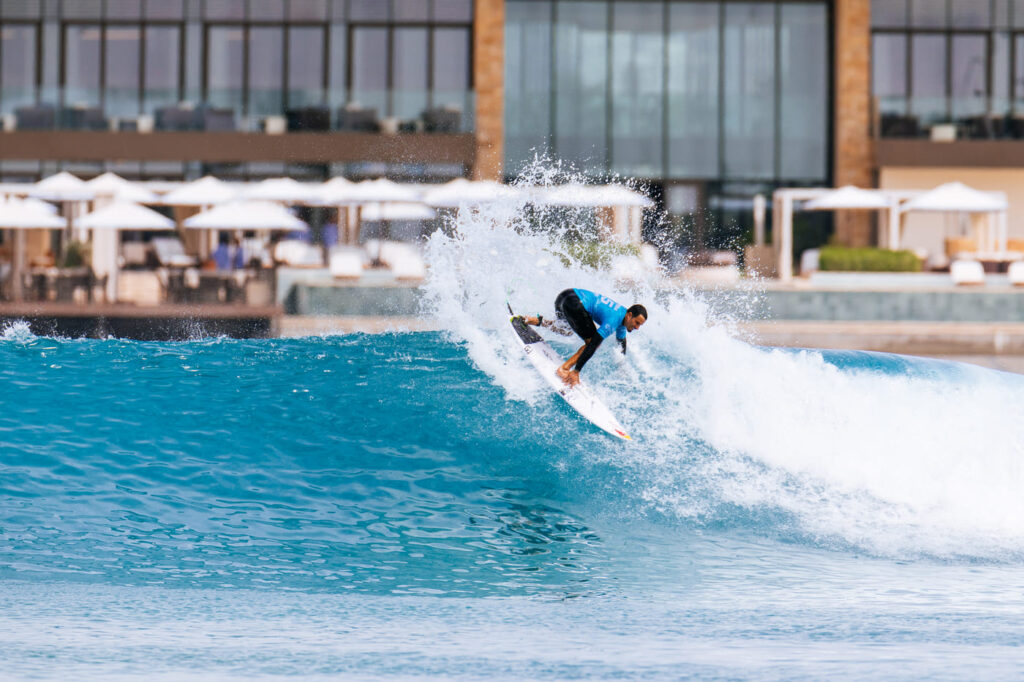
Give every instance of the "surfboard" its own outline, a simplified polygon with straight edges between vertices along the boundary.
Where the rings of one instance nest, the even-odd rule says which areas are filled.
[[[514,315],[510,320],[516,338],[522,346],[525,355],[549,386],[572,408],[582,417],[604,431],[616,437],[626,440],[632,440],[610,409],[599,400],[584,383],[571,387],[567,386],[557,374],[557,369],[564,361],[543,339],[539,334],[520,317]]]

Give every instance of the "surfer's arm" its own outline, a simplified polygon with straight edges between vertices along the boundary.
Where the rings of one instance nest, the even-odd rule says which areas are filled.
[[[623,355],[626,355],[627,350],[627,346],[626,339],[622,338],[617,340],[619,341],[621,347],[621,351]]]
[[[566,371],[573,367],[577,373],[581,371],[583,367],[593,355],[603,340],[599,334],[595,334],[585,345],[581,347],[562,365],[562,369]]]

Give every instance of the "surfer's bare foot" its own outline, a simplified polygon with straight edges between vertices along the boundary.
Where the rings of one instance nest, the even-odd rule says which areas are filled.
[[[570,387],[578,385],[580,381],[579,372],[576,370],[566,370],[560,367],[557,371],[558,376]]]

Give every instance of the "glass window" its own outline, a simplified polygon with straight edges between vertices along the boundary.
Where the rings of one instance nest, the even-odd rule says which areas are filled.
[[[283,29],[276,27],[252,26],[249,34],[248,115],[261,117],[283,113]]]
[[[105,37],[105,113],[111,116],[132,117],[139,113],[140,54],[141,30],[138,26],[123,26],[111,25],[106,28]]]
[[[1010,109],[1010,35],[1003,33],[995,33],[992,38],[992,99],[991,112],[1001,114],[1007,114]]]
[[[608,72],[608,3],[601,1],[575,1],[559,0],[556,5],[555,46],[555,152],[558,157],[573,163],[586,172],[605,173],[608,153],[607,136]]]
[[[288,50],[288,107],[294,107],[320,105],[324,103],[324,29],[319,27],[291,27],[289,31]]]
[[[652,177],[663,175],[664,71],[664,6],[662,2],[645,2],[613,3],[611,107],[612,117],[611,168],[613,172],[629,175]]]
[[[329,48],[330,52],[328,63],[328,76],[329,82],[328,105],[332,107],[342,106],[347,101],[347,74],[348,70],[347,29],[344,24],[332,24],[330,28]]]
[[[144,0],[106,0],[106,17],[111,20],[121,21],[131,19],[137,20],[141,18]]]
[[[988,41],[985,35],[954,35],[952,39],[951,81],[952,113],[954,118],[985,114],[988,108],[987,61],[988,49]]]
[[[34,104],[36,100],[37,86],[36,65],[37,28],[33,25],[7,24],[0,27],[0,105],[3,113],[11,113],[17,108]]]
[[[828,67],[829,63],[827,39],[828,33],[827,13],[824,4],[783,4],[780,9],[779,53],[780,105],[779,176],[785,178],[818,181],[825,181],[828,175],[826,164],[828,157]]]
[[[775,60],[775,10],[772,5],[749,3],[726,3],[725,10],[724,52],[725,58],[723,74],[724,102],[723,120],[724,130],[724,169],[726,177],[741,179],[772,178],[775,174],[775,91],[776,87]]]
[[[1024,0],[1011,0],[1011,17],[1013,26],[1019,28],[1024,28]]]
[[[921,123],[927,125],[932,123],[945,121],[947,106],[946,87],[948,82],[946,40],[945,35],[933,34],[918,34],[911,37],[912,70],[911,75],[911,112],[919,117]]]
[[[911,0],[911,19],[913,27],[922,28],[945,28],[947,25],[947,0]]]
[[[472,0],[434,0],[434,18],[436,21],[453,22],[459,22],[472,23]]]
[[[998,28],[1008,28],[1010,25],[1010,0],[995,0],[994,5],[994,10],[993,25]]]
[[[387,104],[388,74],[388,32],[387,28],[365,27],[354,27],[352,31],[351,98],[353,103],[375,109],[383,116],[388,110]]]
[[[243,97],[245,32],[243,26],[213,26],[208,29],[207,52],[207,101],[212,106],[230,108],[240,113],[245,105]]]
[[[402,119],[415,119],[427,107],[428,77],[428,32],[426,28],[395,28],[392,46],[393,92],[393,107],[392,114]]]
[[[907,114],[907,37],[903,34],[875,34],[872,39],[872,92],[878,103],[880,114]]]
[[[168,26],[152,25],[145,28],[144,110],[152,115],[156,108],[175,104],[179,100],[180,64],[180,28],[176,26]]]
[[[439,28],[434,30],[433,43],[433,88],[438,94],[449,93],[463,94],[470,86],[470,29],[454,28]]]
[[[241,20],[245,19],[245,4],[244,0],[205,0],[204,4],[205,10],[205,18],[213,20]]]
[[[385,0],[349,0],[349,19],[353,21],[386,21],[389,15],[388,10],[389,1]]]
[[[146,18],[156,19],[182,20],[184,16],[184,4],[183,0],[146,0]]]
[[[907,26],[908,10],[908,0],[872,0],[871,7],[871,18],[872,26],[879,27],[891,27],[899,28]]]
[[[424,22],[429,20],[429,14],[430,4],[429,0],[393,0],[393,5],[394,19],[397,21],[419,21]]]
[[[505,141],[506,171],[511,174],[520,172],[532,159],[535,153],[542,155],[550,154],[551,118],[551,72],[552,2],[511,2],[506,5],[505,116]]]
[[[957,29],[978,28],[988,28],[992,26],[991,6],[988,1],[980,2],[976,0],[951,0],[951,26]]]
[[[102,4],[101,0],[64,0],[62,4],[62,17],[66,19],[75,19],[100,20],[102,17]]]
[[[249,19],[252,21],[283,21],[285,12],[283,0],[249,0]]]
[[[720,133],[719,110],[719,45],[720,5],[715,2],[696,3],[670,3],[668,58],[668,172],[670,176],[684,178],[717,177],[719,173],[719,149]]]
[[[101,30],[99,26],[89,25],[70,25],[65,28],[64,103],[68,106],[98,106],[100,102],[100,60]]]
[[[300,21],[325,21],[327,17],[327,0],[291,0],[287,4],[289,19]]]
[[[1014,39],[1014,62],[1012,88],[1013,92],[1013,113],[1018,115],[1024,113],[1024,35],[1016,35]]]
[[[38,19],[40,16],[40,0],[0,0],[0,17],[7,19]]]

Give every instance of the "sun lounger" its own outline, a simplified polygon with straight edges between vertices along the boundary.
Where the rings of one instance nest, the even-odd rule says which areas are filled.
[[[954,284],[959,285],[983,285],[985,281],[983,265],[977,261],[967,260],[954,260],[950,266],[950,273]]]
[[[423,279],[426,274],[426,268],[422,257],[417,247],[411,244],[400,242],[387,241],[381,243],[379,259],[390,267],[391,271],[397,279]]]
[[[323,255],[320,247],[299,240],[287,239],[277,243],[274,250],[274,257],[276,261],[293,267],[323,267]]]
[[[1007,272],[1009,283],[1014,286],[1024,286],[1024,261],[1014,261],[1009,264]]]
[[[363,276],[364,267],[368,262],[368,256],[362,248],[349,246],[336,246],[331,249],[329,259],[329,268],[333,278],[358,279]]]
[[[172,237],[160,237],[158,238],[153,238],[150,243],[157,260],[161,265],[169,267],[189,267],[195,265],[195,259],[185,253],[184,247],[179,239]]]

